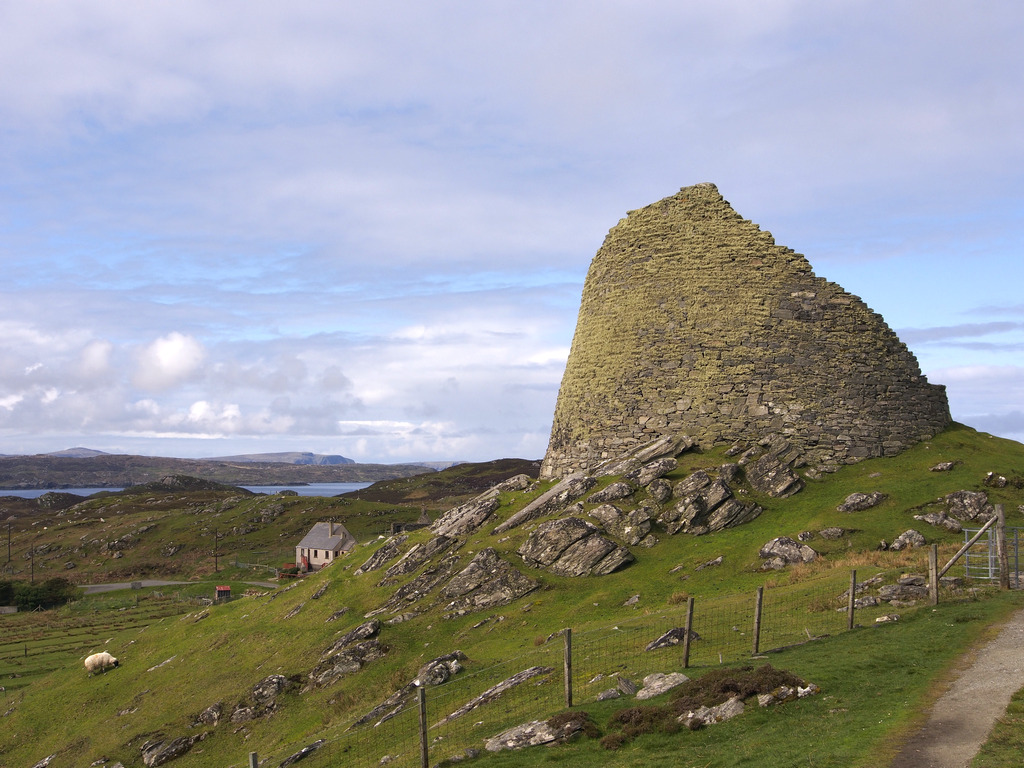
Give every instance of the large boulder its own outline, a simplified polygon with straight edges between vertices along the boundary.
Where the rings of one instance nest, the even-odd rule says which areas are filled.
[[[844,512],[849,512],[862,511],[878,505],[886,498],[885,494],[878,492],[874,492],[867,494],[858,492],[848,495],[843,503],[837,507],[837,511]]]
[[[499,500],[493,496],[485,498],[478,497],[448,511],[441,516],[432,524],[431,529],[436,534],[446,536],[460,536],[467,535],[483,525],[500,506]]]
[[[625,548],[602,536],[598,528],[580,518],[569,517],[549,521],[538,527],[518,551],[526,563],[535,567],[543,567],[558,575],[575,576],[607,574],[632,561],[633,557]]]
[[[627,512],[612,504],[603,504],[589,511],[590,516],[600,522],[605,531],[619,539],[629,546],[640,544],[651,532],[651,517],[647,507],[641,507]]]
[[[398,562],[388,568],[385,574],[385,579],[393,579],[412,572],[436,555],[448,550],[456,543],[455,539],[445,535],[439,535],[425,543],[414,545]]]
[[[402,534],[390,538],[377,550],[358,568],[354,571],[354,575],[360,575],[364,573],[378,569],[391,560],[399,556],[401,546],[408,539],[407,535]]]
[[[575,473],[558,482],[550,489],[518,511],[494,529],[493,533],[497,535],[503,533],[531,520],[563,509],[593,488],[597,482],[596,478],[579,473]]]
[[[810,547],[785,536],[776,538],[765,544],[759,551],[759,556],[767,561],[762,567],[766,569],[778,569],[790,564],[814,562],[818,553]]]
[[[982,491],[976,492],[962,490],[947,495],[945,499],[949,515],[961,521],[987,521],[994,513],[994,509],[989,503],[987,493]]]
[[[448,602],[444,608],[448,616],[464,615],[469,612],[489,609],[507,604],[536,590],[540,584],[526,576],[500,557],[493,548],[486,548],[476,555],[464,569],[449,580],[441,590],[440,596]]]
[[[672,471],[677,468],[678,464],[677,460],[672,457],[665,457],[648,463],[626,474],[624,479],[634,483],[639,486],[644,487],[648,485],[653,481]]]

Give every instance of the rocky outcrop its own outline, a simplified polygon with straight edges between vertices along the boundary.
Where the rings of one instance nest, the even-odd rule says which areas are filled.
[[[405,685],[368,713],[355,721],[353,727],[373,722],[375,726],[385,722],[401,712],[410,700],[418,686],[435,686],[446,682],[463,669],[461,662],[466,659],[465,653],[457,650],[449,654],[433,659],[422,666],[414,679]]]
[[[442,719],[438,725],[442,725],[463,716],[479,707],[497,700],[507,692],[520,685],[541,676],[549,675],[555,670],[551,667],[535,666],[524,670],[491,687],[464,705]]]
[[[499,507],[500,504],[496,496],[482,499],[478,498],[450,510],[436,520],[431,528],[435,533],[445,536],[464,536],[471,533],[484,524]]]
[[[842,512],[851,512],[862,511],[878,505],[886,498],[885,495],[879,492],[874,492],[867,494],[858,492],[848,495],[843,503],[837,507],[837,511]]]
[[[277,700],[280,695],[296,687],[295,681],[279,674],[274,674],[265,678],[253,686],[246,698],[235,706],[230,718],[232,723],[239,723],[270,715],[276,710],[278,705]]]
[[[449,549],[456,543],[455,539],[445,535],[439,535],[423,544],[416,544],[396,563],[385,572],[385,579],[393,579],[411,573],[433,557]]]
[[[676,469],[678,465],[677,459],[671,457],[665,457],[651,462],[640,467],[625,474],[624,479],[641,487],[645,487],[655,480]]]
[[[408,540],[408,535],[401,534],[390,538],[363,563],[360,567],[355,570],[354,575],[358,575],[381,568],[385,564],[400,555],[400,546]]]
[[[550,489],[531,502],[494,529],[493,533],[497,535],[505,532],[533,519],[562,510],[593,488],[597,484],[596,478],[580,474],[575,474],[563,479]]]
[[[634,492],[634,488],[628,483],[620,481],[616,481],[602,489],[593,493],[586,499],[586,503],[591,504],[601,504],[616,501],[630,497]]]
[[[205,733],[189,736],[184,736],[166,740],[149,740],[141,746],[143,764],[149,768],[154,768],[182,756],[191,750],[194,745],[210,734]]]
[[[945,499],[949,515],[961,521],[986,521],[995,513],[994,508],[989,503],[987,493],[982,491],[976,492],[962,490],[947,495]]]
[[[916,530],[910,529],[899,535],[890,546],[889,549],[898,551],[907,548],[913,548],[925,546],[926,541],[923,535]]]
[[[358,626],[345,634],[323,652],[320,661],[309,674],[307,688],[327,686],[342,677],[358,672],[369,662],[382,658],[388,650],[377,638],[381,625],[379,621],[372,620]]]
[[[577,733],[583,730],[584,724],[581,719],[570,719],[554,724],[550,721],[533,721],[510,728],[490,738],[485,740],[485,749],[489,752],[493,752],[522,749],[527,747],[565,742]]]
[[[641,700],[646,700],[655,697],[689,681],[690,678],[681,673],[653,673],[643,678],[643,686],[635,694],[636,699]]]
[[[494,548],[486,548],[476,555],[467,567],[453,577],[441,590],[441,597],[449,601],[443,608],[449,617],[502,606],[528,594],[540,586],[537,582],[527,577],[498,555]]]
[[[678,645],[684,642],[686,635],[686,628],[678,627],[669,630],[659,637],[651,642],[645,647],[645,651],[651,651]],[[701,639],[695,631],[691,630],[689,636],[691,641]]]
[[[762,566],[762,570],[778,570],[790,564],[813,562],[819,554],[810,547],[796,541],[789,537],[777,537],[763,546],[759,551],[759,556],[767,561]]]
[[[539,526],[518,551],[526,563],[535,567],[543,567],[555,574],[567,576],[602,575],[610,573],[635,559],[628,550],[601,535],[598,528],[580,518],[569,517],[549,521]]]
[[[629,546],[637,545],[650,535],[652,525],[650,513],[648,507],[641,507],[627,512],[612,504],[603,504],[589,511],[589,516],[599,521],[606,531]]]
[[[687,435],[702,446],[760,439],[765,434],[786,434],[812,463],[843,462],[896,453],[941,431],[951,422],[944,388],[927,383],[914,356],[877,314],[839,286],[815,276],[805,257],[775,243],[771,235],[736,213],[712,184],[699,184],[630,214],[611,230],[592,263],[585,282],[577,326],[559,395],[541,477],[564,477],[575,472],[592,473],[610,458],[664,436]]]
[[[658,521],[669,534],[686,533],[701,535],[736,526],[754,519],[763,511],[759,506],[750,502],[741,502],[734,498],[731,488],[721,479],[712,481],[709,475],[701,469],[675,486],[674,494],[678,501],[659,515]]]

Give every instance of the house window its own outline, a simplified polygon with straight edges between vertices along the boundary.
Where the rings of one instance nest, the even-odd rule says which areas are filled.
[[[314,550],[313,555],[314,559],[319,557],[319,555],[318,550]]]

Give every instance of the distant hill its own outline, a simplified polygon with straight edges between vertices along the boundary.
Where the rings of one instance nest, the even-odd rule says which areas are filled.
[[[203,460],[214,461],[251,463],[277,463],[301,465],[330,465],[355,464],[355,460],[339,455],[326,455],[309,452],[278,452],[274,453],[247,454],[230,456],[214,457]]]
[[[251,461],[204,459],[185,459],[107,454],[100,454],[81,458],[45,455],[0,457],[0,489],[54,489],[84,487],[102,488],[131,486],[157,481],[166,476],[185,475],[234,486],[279,485],[336,482],[370,482],[434,472],[429,467],[410,464],[301,464],[264,461]]]
[[[70,458],[87,458],[96,456],[109,455],[102,451],[81,447],[75,447],[68,449],[42,454],[46,456]]]

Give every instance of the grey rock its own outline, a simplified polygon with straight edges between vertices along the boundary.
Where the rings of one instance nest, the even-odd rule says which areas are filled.
[[[384,564],[397,557],[400,552],[400,546],[408,539],[407,535],[401,534],[390,538],[377,550],[358,568],[354,571],[354,575],[358,575],[381,568]]]
[[[788,537],[777,537],[763,546],[759,551],[759,556],[765,559],[779,558],[786,564],[813,562],[816,558],[818,553],[808,546],[800,543]]]
[[[890,550],[894,550],[898,551],[907,548],[914,548],[924,546],[926,543],[924,536],[916,530],[910,529],[899,535],[889,546]]]
[[[678,717],[677,721],[684,724],[692,730],[708,725],[719,723],[733,718],[743,713],[745,709],[744,701],[739,696],[734,696],[721,704],[713,707],[703,706]]]
[[[546,522],[536,529],[518,551],[526,563],[535,567],[542,567],[560,575],[575,576],[607,574],[632,561],[633,557],[628,551],[602,536],[595,526],[579,518],[569,517]]]
[[[526,576],[498,555],[494,548],[486,548],[476,555],[466,568],[450,579],[441,590],[441,597],[449,601],[445,607],[446,616],[464,615],[469,612],[488,609],[506,605],[538,588],[539,584]]]
[[[142,757],[144,765],[150,768],[164,764],[185,754],[198,742],[204,739],[208,735],[204,733],[199,735],[179,737],[171,740],[164,740],[155,742],[148,742],[142,746]]]
[[[632,546],[639,544],[651,531],[652,526],[649,512],[646,506],[626,512],[612,504],[604,504],[591,510],[588,515],[600,522],[605,531],[619,539],[627,545]]]
[[[370,639],[377,636],[381,628],[381,621],[374,619],[359,625],[343,635],[330,646],[321,654],[321,659],[336,653],[350,645]]]
[[[679,497],[685,497],[707,486],[711,483],[711,477],[703,470],[698,470],[686,478],[675,485],[673,489],[674,496]]]
[[[443,718],[438,725],[443,725],[468,713],[485,704],[493,702],[510,690],[528,681],[540,676],[550,675],[554,671],[552,667],[536,666],[524,670],[491,687],[469,702]]]
[[[672,628],[658,638],[652,641],[645,647],[645,651],[650,651],[678,645],[684,642],[686,636],[686,632],[685,628]],[[695,631],[691,630],[690,635],[691,642],[701,638]]]
[[[724,560],[724,556],[719,556],[711,560],[705,562],[697,566],[694,570],[699,572],[708,568],[715,567],[722,564]]]
[[[886,498],[885,494],[878,492],[873,492],[869,494],[859,493],[850,494],[843,503],[837,507],[837,511],[844,512],[849,512],[862,511],[878,505]]]
[[[596,698],[597,701],[604,701],[619,698],[623,694],[616,688],[610,688],[599,693]]]
[[[319,739],[286,758],[279,764],[278,768],[285,768],[304,759],[319,749],[326,744],[326,740]]]
[[[960,533],[963,529],[962,523],[954,518],[950,517],[944,512],[934,513],[936,512],[930,512],[922,515],[915,515],[913,519],[922,521],[936,527],[941,527],[955,533]]]
[[[994,513],[994,508],[989,504],[987,493],[982,491],[976,492],[962,490],[947,495],[945,499],[949,515],[962,521],[971,521],[978,520],[987,521]]]
[[[497,535],[512,529],[526,522],[562,509],[581,497],[596,485],[596,478],[576,473],[565,478],[535,500],[531,502],[494,529],[493,533]]]
[[[643,687],[636,694],[636,700],[646,700],[662,694],[689,681],[688,677],[681,673],[653,673],[643,678]]]
[[[484,524],[499,507],[500,503],[496,496],[484,498],[478,497],[466,503],[447,511],[432,524],[431,529],[436,535],[448,537],[463,536],[476,530]]]
[[[639,487],[645,487],[653,481],[674,470],[678,467],[678,463],[676,459],[671,457],[664,457],[648,463],[628,473],[624,477],[625,480],[636,483]]]
[[[848,532],[844,529],[839,527],[830,527],[819,531],[819,535],[826,540],[837,540],[843,537]]]
[[[804,486],[803,480],[794,472],[789,462],[785,461],[783,457],[775,453],[769,453],[745,465],[744,471],[747,480],[755,490],[775,498],[785,498],[793,495],[801,490]]]
[[[627,498],[633,494],[634,490],[630,484],[620,481],[612,483],[604,488],[591,494],[586,500],[588,504],[601,504]]]
[[[930,471],[935,472],[943,472],[952,470],[955,466],[955,462],[950,461],[948,462],[942,462],[930,468]]]
[[[195,717],[194,724],[204,724],[214,726],[218,724],[223,712],[223,702],[217,702],[203,710]]]
[[[670,482],[663,478],[657,478],[647,485],[647,490],[652,499],[659,504],[663,504],[672,498],[672,486]]]
[[[414,545],[400,560],[385,571],[385,579],[393,579],[411,573],[433,557],[449,549],[456,543],[456,539],[443,534],[437,536],[425,543]]]
[[[893,585],[884,585],[879,588],[879,599],[888,602],[895,600],[900,601],[910,601],[920,599],[926,599],[929,595],[929,591],[927,586],[917,585],[907,585],[895,584]]]
[[[341,678],[359,671],[367,664],[384,657],[388,649],[375,638],[349,647],[324,659],[314,667],[309,674],[307,687],[325,687]]]
[[[573,719],[558,727],[552,726],[546,721],[534,721],[510,728],[490,738],[485,740],[485,749],[490,752],[497,752],[505,750],[516,750],[532,746],[564,742],[583,728],[583,721]]]
[[[254,686],[250,692],[250,696],[257,706],[265,708],[275,700],[277,696],[286,690],[291,686],[290,681],[285,676],[278,674],[274,674],[265,678]]]

